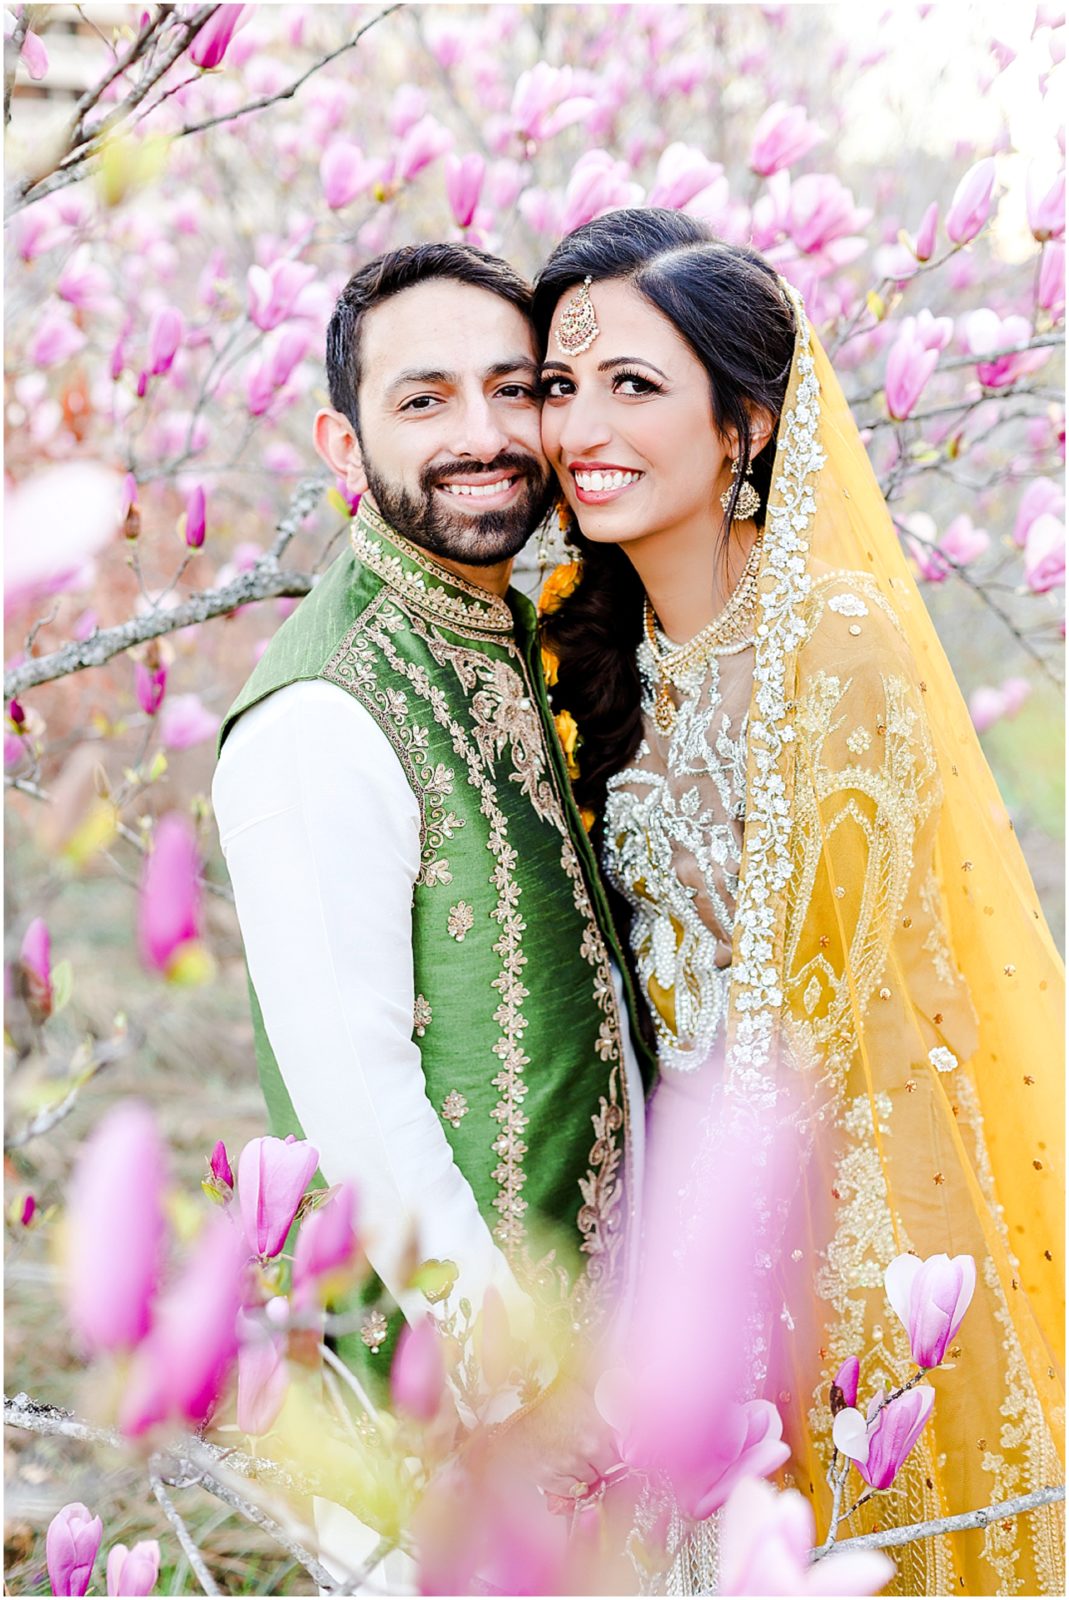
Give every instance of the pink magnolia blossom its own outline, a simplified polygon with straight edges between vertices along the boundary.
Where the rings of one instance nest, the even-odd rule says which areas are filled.
[[[1065,495],[1062,486],[1051,478],[1037,477],[1029,482],[1020,500],[1013,530],[1013,542],[1021,549],[1026,545],[1028,533],[1034,521],[1046,512],[1062,518],[1065,508]]]
[[[486,172],[486,163],[482,156],[475,152],[461,158],[451,154],[447,156],[445,164],[445,178],[446,192],[455,222],[459,228],[467,228],[471,223],[477,208]]]
[[[184,750],[214,738],[220,726],[220,717],[206,708],[198,696],[193,694],[168,697],[161,713],[159,727],[161,741],[165,749]]]
[[[219,1139],[214,1147],[209,1162],[209,1176],[202,1181],[202,1187],[211,1199],[219,1203],[227,1204],[232,1197],[235,1185],[235,1181],[228,1157],[224,1141]]]
[[[140,1541],[129,1550],[122,1543],[114,1545],[108,1555],[106,1569],[107,1595],[115,1597],[137,1597],[150,1595],[158,1580],[161,1559],[159,1543],[155,1540]]]
[[[197,33],[188,51],[189,56],[194,64],[204,69],[211,69],[221,65],[237,28],[250,8],[244,5],[222,4]]]
[[[1065,547],[1066,531],[1064,522],[1050,513],[1044,513],[1033,521],[1027,535],[1024,558],[1024,575],[1027,586],[1035,593],[1045,593],[1065,583]]]
[[[30,78],[34,81],[41,81],[47,73],[49,65],[48,55],[40,35],[28,27],[23,38],[20,56]],[[16,26],[16,14],[12,11],[5,8],[5,39],[10,38]]]
[[[94,263],[88,246],[80,246],[67,262],[58,280],[56,287],[61,298],[81,310],[94,311],[105,309],[111,302],[110,281],[105,269]]]
[[[21,763],[27,753],[27,746],[23,739],[17,734],[4,727],[4,766],[5,770],[13,768]]]
[[[1065,313],[1065,246],[1060,240],[1052,240],[1044,246],[1041,256],[1036,291],[1037,304],[1054,317],[1059,317]]]
[[[1033,161],[1029,166],[1026,181],[1026,202],[1029,225],[1034,237],[1041,242],[1062,238],[1065,231],[1065,173],[1063,168],[1055,177],[1042,163]]]
[[[301,1226],[295,1247],[293,1269],[293,1287],[298,1301],[307,1298],[308,1292],[316,1281],[350,1266],[359,1247],[355,1229],[355,1191],[351,1183],[345,1182],[325,1204],[313,1210]]]
[[[243,1149],[238,1166],[238,1194],[242,1221],[250,1250],[257,1256],[270,1258],[279,1254],[284,1245],[300,1202],[318,1165],[319,1151],[308,1142],[267,1136],[251,1140]]]
[[[647,203],[651,206],[681,209],[723,176],[722,164],[712,162],[698,149],[680,142],[674,142],[666,147],[660,157]]]
[[[854,1408],[846,1408],[837,1415],[833,1427],[833,1440],[840,1451],[854,1459],[860,1473],[871,1488],[881,1490],[889,1487],[912,1450],[929,1418],[935,1401],[935,1391],[928,1384],[918,1384],[886,1404],[882,1404],[882,1395],[876,1395],[870,1403],[866,1419]]]
[[[136,1351],[120,1406],[119,1427],[128,1437],[138,1437],[153,1426],[172,1418],[199,1426],[209,1415],[237,1354],[237,1319],[242,1303],[247,1252],[239,1229],[232,1223],[229,1212],[215,1212],[198,1237],[182,1274],[157,1305],[152,1330]]]
[[[589,150],[579,157],[565,191],[563,215],[561,221],[562,232],[567,233],[586,222],[611,210],[641,203],[642,187],[630,181],[626,162],[614,160],[605,150]]]
[[[550,1515],[534,1484],[504,1471],[475,1478],[452,1463],[434,1477],[415,1514],[413,1526],[419,1561],[419,1593],[426,1595],[464,1595],[487,1592],[514,1597],[589,1592],[567,1581],[567,1531],[563,1518]]]
[[[914,338],[927,350],[944,350],[951,342],[954,335],[954,323],[951,317],[936,317],[926,308],[922,308],[916,315],[904,318],[900,325],[900,330]]]
[[[276,260],[267,268],[257,265],[250,267],[247,275],[249,316],[256,326],[265,331],[270,331],[294,314],[299,297],[316,276],[316,269],[308,264],[293,260]]]
[[[979,233],[986,223],[990,214],[996,173],[996,163],[994,157],[985,157],[967,171],[959,182],[946,217],[946,233],[954,243],[961,245],[969,242]]]
[[[139,660],[135,665],[135,689],[138,702],[143,712],[149,716],[155,716],[164,699],[167,679],[167,669],[164,665],[151,666]]]
[[[984,529],[975,527],[967,513],[962,513],[949,523],[939,541],[940,551],[949,557],[957,566],[966,566],[985,552],[990,547],[990,537]]]
[[[832,1405],[835,1410],[835,1390],[838,1390],[843,1404],[849,1407],[855,1407],[859,1382],[860,1366],[858,1357],[852,1355],[844,1361],[833,1380]]]
[[[396,158],[396,177],[403,182],[410,181],[435,160],[452,148],[453,134],[431,115],[426,115],[410,128],[402,140]]]
[[[149,1330],[152,1303],[162,1272],[167,1239],[163,1200],[166,1177],[165,1152],[151,1112],[136,1102],[123,1102],[105,1114],[82,1148],[70,1187],[66,1244],[65,1289],[70,1321],[80,1341],[92,1352],[132,1349]]]
[[[400,139],[426,114],[429,108],[428,96],[425,90],[414,84],[405,82],[399,86],[393,96],[390,108],[389,119],[390,130],[396,138]]]
[[[445,1385],[445,1372],[441,1337],[428,1313],[401,1331],[390,1374],[392,1401],[397,1408],[420,1421],[428,1422],[435,1416],[441,1403]]]
[[[98,1516],[91,1516],[86,1506],[80,1502],[66,1504],[52,1519],[46,1534],[46,1562],[53,1596],[84,1596],[88,1589],[94,1564],[103,1536],[102,1519]]]
[[[37,367],[49,367],[61,364],[83,349],[86,343],[86,336],[66,315],[56,311],[47,311],[38,323],[29,343],[27,354],[30,362]]]
[[[948,1346],[958,1331],[975,1291],[976,1267],[974,1258],[966,1253],[950,1259],[944,1252],[921,1260],[915,1255],[903,1253],[890,1263],[884,1274],[885,1291],[895,1313],[909,1335],[912,1357],[925,1370],[936,1367],[943,1361]]]
[[[152,849],[145,862],[141,879],[138,914],[138,938],[141,960],[148,969],[167,975],[173,974],[184,948],[197,939],[200,906],[199,857],[193,829],[187,819],[179,813],[169,813],[157,823]]]
[[[285,1337],[262,1327],[254,1318],[241,1314],[238,1320],[239,1335],[241,1342],[238,1350],[237,1423],[241,1432],[256,1437],[269,1433],[284,1404],[289,1381]]]
[[[914,247],[914,252],[918,261],[925,262],[929,260],[934,252],[939,214],[938,203],[933,201],[927,207],[919,227]]]
[[[1019,315],[1010,315],[1003,319],[990,308],[982,308],[967,315],[964,322],[965,342],[970,353],[978,357],[976,370],[980,382],[987,388],[1005,387],[1020,377],[1044,365],[1049,357],[1050,351],[1043,348],[1031,350],[1023,348],[1029,344],[1033,332],[1026,318]]]
[[[804,107],[800,105],[791,106],[782,101],[775,101],[761,116],[754,133],[749,162],[751,169],[759,175],[767,177],[798,162],[827,137],[824,131],[816,124],[810,121]]]
[[[927,349],[916,337],[902,332],[888,353],[885,372],[885,394],[890,416],[896,420],[904,420],[911,414],[925,385],[934,371],[938,361],[939,351]]]
[[[980,686],[969,698],[970,716],[978,733],[982,733],[999,721],[1016,715],[1031,693],[1031,685],[1028,680],[1020,677],[1010,677],[999,687]]]
[[[321,158],[319,172],[325,200],[330,209],[339,210],[351,203],[359,195],[369,192],[373,184],[382,177],[384,170],[383,162],[365,157],[359,145],[347,140],[338,140],[330,145]]]
[[[161,375],[170,370],[182,340],[184,329],[183,317],[174,307],[164,306],[154,314],[150,325],[149,340],[148,373],[153,376]]]
[[[26,987],[26,998],[31,1014],[37,1022],[42,1022],[51,1014],[53,1002],[50,932],[43,918],[37,917],[32,920],[25,933],[20,950],[19,961]]]
[[[116,534],[122,482],[114,471],[90,460],[54,463],[37,471],[22,483],[5,485],[4,528],[5,609],[9,613],[46,596],[91,580],[95,557]],[[41,528],[48,528],[48,539],[41,538]]]
[[[735,1596],[873,1596],[894,1577],[894,1563],[877,1551],[835,1551],[813,1564],[809,1553],[816,1542],[813,1509],[797,1490],[776,1491],[770,1484],[751,1477],[739,1481],[724,1507],[719,1526],[720,1567],[717,1593]]]
[[[548,139],[587,116],[594,110],[596,103],[591,97],[573,92],[574,76],[572,67],[556,68],[541,60],[532,68],[522,73],[516,82],[510,112],[514,127],[526,139],[541,141]]]
[[[801,251],[808,253],[826,250],[829,246],[857,233],[871,219],[871,211],[856,207],[851,191],[835,176],[828,174],[805,174],[790,185],[787,212],[787,228],[791,238]]]
[[[198,484],[189,492],[186,501],[184,536],[186,546],[192,549],[200,549],[204,544],[206,529],[206,495],[202,485]]]

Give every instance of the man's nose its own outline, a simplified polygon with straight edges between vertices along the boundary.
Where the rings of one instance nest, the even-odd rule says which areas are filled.
[[[458,416],[458,425],[449,446],[458,457],[470,456],[487,463],[493,460],[509,446],[509,438],[486,395],[479,394],[466,397]]]

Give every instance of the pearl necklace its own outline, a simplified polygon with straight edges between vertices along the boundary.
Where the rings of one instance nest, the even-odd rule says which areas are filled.
[[[655,694],[654,719],[660,731],[666,734],[670,732],[675,720],[676,708],[669,691],[670,684],[681,689],[680,678],[691,669],[712,657],[736,654],[752,646],[758,606],[758,576],[762,539],[759,534],[752,546],[735,589],[719,614],[688,642],[664,652],[658,644],[655,615],[648,596],[644,597],[644,630],[657,673]]]

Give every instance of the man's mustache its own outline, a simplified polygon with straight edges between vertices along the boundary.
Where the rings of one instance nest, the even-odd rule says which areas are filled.
[[[489,463],[459,460],[425,469],[421,476],[421,488],[429,489],[452,477],[460,476],[469,477],[481,475],[488,476],[508,472],[528,478],[542,479],[548,474],[548,467],[544,467],[538,459],[530,455],[516,452],[505,452]]]

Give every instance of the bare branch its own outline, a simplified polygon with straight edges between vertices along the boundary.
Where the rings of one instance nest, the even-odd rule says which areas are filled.
[[[205,1467],[200,1482],[202,1487],[232,1509],[267,1532],[283,1549],[307,1571],[320,1588],[331,1593],[335,1592],[335,1576],[320,1564],[314,1554],[292,1537],[283,1526],[267,1513],[241,1495],[222,1479],[215,1468]]]
[[[1034,350],[1065,347],[1065,333],[1053,332],[1048,334],[1036,335],[1023,345],[1018,344],[1001,348],[991,351],[954,357],[940,362],[935,369],[935,375],[948,371],[985,364],[1010,356],[1024,354]],[[849,397],[850,407],[870,401],[882,392],[884,386],[880,384],[872,389]],[[997,398],[1007,391],[1003,388],[990,388],[985,386],[984,399]]]
[[[161,1478],[154,1472],[150,1472],[149,1479],[152,1490],[165,1515],[172,1526],[192,1570],[206,1595],[216,1596],[221,1592],[211,1576],[204,1559],[185,1522],[173,1504]]]
[[[352,38],[314,64],[285,89],[199,123],[185,126],[177,130],[174,137],[180,138],[201,132],[223,123],[231,123],[245,116],[267,108],[284,100],[291,98],[310,77],[359,43],[364,34],[390,14],[402,8],[402,0],[398,0],[377,14],[356,31]]]
[[[100,666],[135,645],[226,614],[243,605],[268,598],[283,596],[303,596],[313,587],[312,575],[281,569],[277,561],[305,518],[323,496],[323,480],[305,480],[298,486],[270,550],[254,567],[218,589],[199,592],[171,609],[154,611],[106,630],[95,632],[85,641],[73,641],[48,655],[25,661],[5,676],[4,695],[8,699],[39,685],[90,667]]]
[[[34,1139],[48,1133],[68,1116],[76,1104],[81,1091],[99,1072],[127,1056],[134,1047],[134,1041],[127,1033],[109,1041],[95,1049],[88,1063],[69,1092],[61,1101],[45,1108],[20,1130],[4,1141],[5,1153],[21,1148]]]
[[[835,1545],[836,1550],[855,1550],[867,1548],[891,1548],[946,1533],[983,1528],[994,1522],[1021,1515],[1044,1506],[1065,1501],[1065,1485],[1041,1489],[998,1504],[960,1514],[849,1538]],[[812,1559],[817,1560],[825,1553],[823,1548],[812,1553]]]

